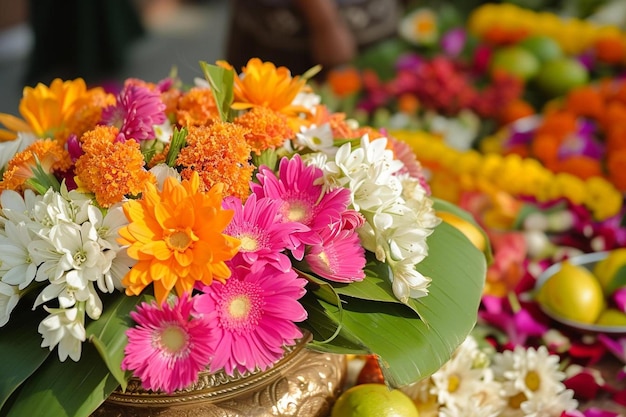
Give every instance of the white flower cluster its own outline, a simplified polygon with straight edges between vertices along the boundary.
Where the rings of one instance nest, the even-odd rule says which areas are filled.
[[[114,207],[104,213],[84,194],[62,188],[60,193],[49,189],[43,196],[27,190],[23,197],[17,192],[6,190],[0,195],[0,303],[0,327],[6,324],[19,299],[31,291],[39,291],[32,309],[42,305],[49,314],[40,324],[38,330],[43,336],[42,346],[52,350],[57,344],[59,357],[62,362],[68,357],[77,362],[81,355],[81,346],[86,337],[85,314],[94,321],[101,316],[103,305],[96,289],[106,294],[121,289],[121,280],[133,263],[116,241],[118,229],[128,223],[120,206]],[[50,306],[52,300],[57,300],[58,306]]]
[[[417,399],[419,403],[427,404],[430,399],[438,417],[559,417],[565,411],[573,411],[579,405],[573,397],[573,391],[565,388],[562,382],[565,376],[559,369],[559,356],[549,354],[544,345],[537,349],[518,346],[512,351],[508,350],[501,353],[489,352],[480,348],[473,337],[469,336],[447,363],[429,378],[409,388],[407,394]]]
[[[407,302],[409,298],[417,298],[427,295],[430,278],[422,275],[414,268],[429,254],[426,239],[440,222],[432,207],[433,202],[417,179],[401,173],[404,165],[387,146],[387,138],[379,138],[371,141],[366,134],[361,138],[360,146],[353,148],[349,142],[339,147],[332,160],[327,160],[328,154],[314,156],[309,161],[324,170],[325,185],[330,188],[338,186],[345,187],[351,191],[352,207],[365,217],[367,223],[358,230],[361,241],[365,249],[374,253],[379,261],[387,263],[390,268],[394,295],[402,302]]]

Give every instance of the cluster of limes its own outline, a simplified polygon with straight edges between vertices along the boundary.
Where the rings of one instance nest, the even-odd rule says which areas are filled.
[[[510,3],[502,2],[501,4],[493,3],[487,3],[473,10],[468,19],[468,29],[480,38],[486,37],[489,31],[496,29],[521,34],[548,36],[556,40],[564,51],[570,55],[578,54],[592,47],[597,40],[603,37],[625,37],[618,27],[611,25],[598,25],[584,19],[570,18],[563,18],[553,13],[544,11],[538,12],[520,7]]]
[[[490,65],[492,71],[500,70],[518,76],[525,81],[534,82],[538,88],[550,97],[554,97],[564,95],[573,88],[587,84],[589,80],[589,73],[586,67],[576,58],[566,55],[556,40],[546,35],[531,35],[514,44],[500,47],[494,50]]]
[[[626,248],[619,248],[609,252],[605,258],[599,261],[589,269],[583,265],[578,265],[566,260],[561,265],[560,269],[552,275],[543,283],[536,296],[537,301],[542,307],[556,316],[564,319],[588,325],[592,324],[604,326],[626,326],[626,314],[615,306],[611,300],[614,292],[626,285]]]

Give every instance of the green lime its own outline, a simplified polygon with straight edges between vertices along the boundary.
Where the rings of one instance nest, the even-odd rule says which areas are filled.
[[[540,69],[540,63],[536,56],[526,49],[520,46],[509,46],[500,48],[494,51],[491,60],[490,67],[491,71],[500,70],[519,77],[524,80],[532,79]]]
[[[526,38],[518,44],[529,51],[542,63],[563,57],[563,51],[560,45],[554,38],[544,35],[533,35]]]
[[[549,61],[543,64],[538,73],[535,79],[538,87],[550,96],[555,97],[564,95],[572,89],[584,85],[588,83],[589,79],[589,74],[587,69],[577,60],[573,58],[568,58],[564,57]]]
[[[368,383],[353,386],[341,394],[332,408],[331,417],[419,417],[418,412],[413,400],[400,390],[390,390],[385,384]]]
[[[626,314],[618,309],[610,308],[603,311],[596,322],[596,324],[600,325],[609,326],[626,326]]]

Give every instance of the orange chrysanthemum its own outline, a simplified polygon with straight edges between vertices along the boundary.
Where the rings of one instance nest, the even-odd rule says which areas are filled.
[[[68,151],[64,149],[58,141],[47,139],[42,139],[36,141],[21,152],[17,153],[9,162],[0,183],[0,190],[9,190],[21,191],[24,187],[25,181],[34,177],[33,171],[38,160],[43,172],[52,173],[55,171],[66,171],[70,169],[71,165],[71,159]]]
[[[624,148],[608,154],[607,161],[607,168],[609,173],[609,177],[617,189],[618,188],[621,192],[626,192],[626,170],[623,169],[626,165],[626,148]]]
[[[580,155],[574,155],[558,162],[555,168],[554,172],[562,172],[571,174],[581,179],[586,180],[592,177],[598,177],[603,176],[602,168],[598,159]]]
[[[567,135],[576,130],[577,124],[577,120],[576,115],[567,111],[557,110],[546,114],[541,125],[536,129],[536,134],[548,134],[559,140],[564,139]]]
[[[526,117],[534,114],[535,111],[531,104],[526,101],[522,99],[518,99],[510,102],[502,109],[498,116],[499,121],[503,126],[511,123],[524,117]]]
[[[242,70],[243,76],[234,78],[234,102],[232,108],[242,110],[257,106],[267,107],[273,110],[284,114],[289,117],[295,117],[302,112],[307,112],[306,108],[292,105],[295,97],[305,88],[306,81],[298,76],[292,77],[290,71],[285,67],[276,67],[272,62],[263,62],[257,58],[252,58]]]
[[[193,88],[188,92],[179,98],[178,107],[176,114],[176,118],[179,125],[184,126],[196,126],[207,125],[220,119],[219,111],[211,90],[206,88]]]
[[[286,140],[293,137],[294,133],[288,123],[286,116],[264,107],[256,107],[251,110],[238,117],[233,122],[249,130],[245,135],[245,139],[255,154],[260,155],[265,149],[274,149],[283,145]]]
[[[76,112],[92,105],[92,95],[105,95],[103,88],[87,89],[84,80],[79,78],[73,81],[64,81],[56,78],[49,87],[41,83],[34,87],[24,87],[23,96],[20,102],[19,111],[26,123],[19,124],[15,118],[6,123],[8,119],[5,114],[0,120],[7,127],[12,130],[26,130],[31,131],[39,137],[58,137],[66,134],[71,121],[77,121]],[[3,135],[7,134],[5,130]]]
[[[604,111],[605,106],[604,99],[598,89],[591,86],[581,86],[583,87],[576,88],[569,92],[565,101],[565,108],[572,113],[582,116],[586,116],[594,118],[600,117]]]
[[[361,76],[358,70],[353,67],[345,67],[347,68],[331,69],[327,76],[327,81],[335,95],[339,97],[346,97],[352,94],[359,92],[362,86]]]
[[[247,129],[234,123],[216,122],[209,126],[189,127],[186,139],[187,145],[179,153],[175,164],[182,169],[181,173],[182,177],[190,179],[194,172],[198,172],[204,190],[208,190],[218,183],[223,183],[225,187],[224,194],[236,196],[244,201],[250,193],[249,186],[254,166],[249,163],[251,149],[245,139]]]
[[[75,171],[77,182],[88,191],[93,192],[99,205],[103,207],[108,207],[121,201],[126,196],[135,196],[141,193],[146,184],[155,182],[154,176],[144,168],[144,159],[140,149],[139,143],[133,140],[123,142],[115,140],[119,132],[116,127],[108,126],[99,126],[94,129],[85,133],[81,138],[83,153],[76,162]]]
[[[122,280],[127,295],[139,295],[149,284],[153,284],[156,300],[159,305],[163,303],[170,292],[174,289],[179,296],[190,293],[197,281],[209,286],[214,278],[223,283],[230,275],[230,271],[225,262],[236,254],[240,243],[238,239],[226,235],[222,233],[231,221],[233,214],[232,210],[222,210],[222,185],[216,185],[207,192],[202,192],[198,174],[194,172],[189,180],[183,180],[181,184],[173,177],[167,178],[160,193],[152,183],[146,186],[141,199],[127,201],[123,206],[124,213],[129,221],[128,225],[120,229],[119,244],[128,245],[127,254],[138,261]]]
[[[619,34],[603,36],[596,39],[593,46],[596,56],[598,60],[609,64],[618,64],[623,62],[626,52],[626,44]]]

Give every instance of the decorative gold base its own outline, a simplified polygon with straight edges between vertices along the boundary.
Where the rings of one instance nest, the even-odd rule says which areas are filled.
[[[282,359],[267,371],[231,377],[223,373],[203,373],[197,384],[185,390],[170,395],[143,390],[138,380],[131,380],[126,392],[116,391],[93,413],[92,417],[272,417],[280,416],[321,417],[328,416],[336,398],[340,394],[346,374],[346,358],[342,355],[325,354],[311,351],[305,348],[305,341],[290,348]]]

